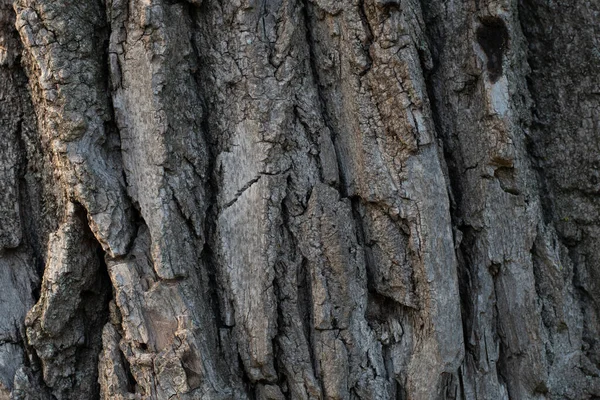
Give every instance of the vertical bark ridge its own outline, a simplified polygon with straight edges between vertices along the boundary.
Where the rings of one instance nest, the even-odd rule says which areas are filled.
[[[458,305],[439,301],[457,290],[451,236],[442,232],[442,246],[433,251],[422,226],[435,213],[438,223],[448,218],[447,202],[442,202],[439,208],[430,206],[427,199],[429,190],[440,191],[435,197],[446,199],[444,179],[420,186],[433,175],[441,176],[441,165],[431,138],[432,131],[430,113],[415,43],[421,43],[419,18],[420,10],[413,4],[363,2],[345,8],[333,2],[318,1],[312,9],[313,37],[320,39],[317,47],[319,77],[326,97],[327,113],[332,125],[337,149],[342,161],[341,171],[346,193],[356,201],[365,239],[371,291],[407,306],[405,317],[389,316],[379,339],[391,347],[393,376],[389,379],[401,384],[398,392],[404,391],[417,396],[432,396],[439,391],[441,382],[431,383],[427,373],[437,374],[427,363],[432,359],[441,357],[440,369],[453,373],[460,358],[462,343],[446,337],[424,334],[422,341],[412,342],[413,329],[428,326],[433,333],[446,324],[454,325],[450,319],[438,318]],[[437,277],[438,260],[426,256],[447,254],[450,268]],[[435,281],[439,289],[423,286],[425,281]],[[413,181],[411,175],[417,171],[422,175]],[[429,309],[432,300],[441,306]],[[407,311],[412,308],[423,312]]]
[[[209,90],[208,104],[211,135],[217,145],[217,178],[219,183],[217,229],[219,274],[225,325],[231,326],[237,341],[243,366],[250,380],[256,383],[257,396],[283,396],[278,385],[281,378],[286,380],[292,393],[303,393],[303,398],[318,396],[303,329],[291,317],[297,314],[294,309],[297,288],[289,282],[301,261],[294,248],[294,239],[288,231],[296,215],[303,213],[310,181],[318,178],[317,148],[307,152],[315,122],[305,114],[312,113],[312,105],[289,90],[301,83],[304,67],[295,44],[302,31],[293,26],[300,21],[300,10],[294,1],[243,7],[233,5],[207,10],[199,19],[198,50],[203,52],[207,69],[228,71],[225,75],[215,73],[201,74]],[[215,41],[215,32],[221,29],[219,18],[238,20],[245,37],[237,38],[234,30],[226,32],[226,41]],[[281,368],[286,377],[280,377],[273,359],[277,346],[282,349]],[[282,317],[280,327],[276,315],[268,309],[277,310],[276,303],[292,315]],[[245,255],[235,254],[240,248],[239,239],[248,240]],[[307,156],[309,169],[305,174],[294,166],[306,165]],[[244,298],[244,291],[255,298],[254,303]],[[246,275],[266,267],[258,276]],[[232,116],[225,121],[218,116],[228,113]],[[245,230],[258,228],[258,236]],[[258,237],[266,237],[267,243],[259,243]],[[301,354],[289,351],[297,345]],[[270,192],[276,195],[270,199],[263,196]],[[259,291],[248,291],[255,284]],[[252,219],[241,219],[247,213]],[[244,264],[240,256],[251,264]],[[281,83],[283,90],[276,89]]]
[[[14,26],[16,16],[10,1],[1,1],[0,6],[0,157],[2,165],[0,169],[0,265],[0,366],[0,398],[8,399],[11,393],[16,398],[25,381],[29,388],[40,384],[30,373],[30,367],[35,367],[36,360],[30,358],[30,346],[27,341],[24,323],[28,310],[34,305],[39,292],[41,270],[39,266],[44,266],[45,246],[40,237],[51,230],[54,223],[52,216],[53,206],[51,201],[41,211],[42,198],[51,199],[54,193],[44,187],[53,179],[49,161],[41,153],[42,145],[38,137],[31,101],[27,88],[27,79],[20,63],[21,44]],[[42,386],[38,391],[42,397],[46,392]]]
[[[101,348],[100,332],[108,319],[108,302],[110,298],[110,290],[101,248],[89,229],[85,212],[80,205],[71,203],[59,228],[49,239],[48,258],[41,289],[42,295],[36,304],[29,312],[25,321],[28,341],[41,361],[42,372],[45,384],[50,390],[54,398],[67,399],[76,396],[84,396],[91,399],[99,397],[97,358]],[[29,398],[27,393],[23,398]]]
[[[208,253],[210,243],[204,235],[212,229],[206,219],[210,196],[206,193],[209,177],[207,167],[213,163],[203,130],[202,92],[193,75],[199,64],[192,42],[192,18],[188,4],[159,1],[127,3],[115,1],[108,3],[107,13],[111,26],[109,51],[113,104],[120,134],[124,169],[128,184],[127,191],[139,210],[141,223],[133,249],[123,258],[109,260],[109,269],[117,295],[116,302],[121,318],[115,335],[111,327],[106,327],[106,338],[114,343],[121,337],[120,344],[136,384],[126,391],[122,372],[116,373],[104,382],[104,390],[120,389],[120,396],[136,395],[149,398],[165,398],[177,395],[187,398],[207,396],[211,398],[239,398],[244,392],[237,374],[229,372],[227,362],[221,358],[231,342],[219,328],[209,288],[214,259]]]
[[[106,40],[106,25],[103,12],[98,3],[82,3],[77,8],[63,2],[40,2],[20,1],[14,3],[18,18],[16,23],[24,48],[25,62],[32,86],[33,97],[38,113],[38,126],[51,147],[53,161],[58,167],[59,178],[65,184],[66,198],[80,203],[89,211],[91,228],[106,251],[112,256],[124,254],[131,240],[132,231],[130,205],[124,191],[118,153],[114,143],[108,142],[105,124],[111,118],[104,78],[103,51],[96,51]]]
[[[595,111],[599,104],[598,91],[599,81],[596,73],[591,73],[600,62],[599,56],[595,50],[598,36],[593,27],[598,23],[598,5],[594,3],[572,7],[566,4],[542,4],[536,1],[518,1],[522,29],[528,43],[527,58],[530,69],[527,76],[532,102],[532,119],[528,127],[531,157],[539,173],[539,179],[545,182],[543,196],[547,199],[544,203],[548,223],[554,226],[556,234],[544,234],[542,243],[537,243],[534,255],[539,267],[539,292],[542,299],[542,316],[554,348],[551,354],[557,367],[550,375],[555,383],[551,390],[565,396],[598,396],[599,383],[595,377],[600,366],[600,348],[596,339],[599,334],[598,271],[598,181],[597,176],[598,116]],[[571,345],[574,352],[568,359],[558,356]],[[573,308],[578,309],[574,319],[570,314]],[[580,369],[572,368],[575,364],[583,365]],[[583,379],[591,383],[582,386]],[[569,343],[564,342],[568,331]],[[551,248],[560,250],[553,254]]]
[[[454,18],[447,18],[448,8],[435,2],[425,0],[424,6],[435,66],[431,74],[432,97],[436,104],[439,133],[444,142],[455,200],[454,223],[459,230],[460,257],[464,279],[462,293],[467,355],[461,371],[465,397],[536,398],[550,393],[554,396],[587,396],[595,392],[595,384],[577,393],[578,383],[568,383],[561,377],[566,375],[577,381],[569,365],[580,360],[581,336],[582,321],[572,286],[573,268],[564,247],[557,243],[556,227],[544,219],[542,183],[534,169],[528,147],[531,137],[530,93],[526,80],[532,78],[525,62],[529,37],[522,35],[517,2],[467,2],[458,10],[452,10]],[[570,336],[569,343],[564,342],[556,327],[559,323]],[[516,316],[529,322],[518,330]],[[506,230],[508,225],[520,228]]]

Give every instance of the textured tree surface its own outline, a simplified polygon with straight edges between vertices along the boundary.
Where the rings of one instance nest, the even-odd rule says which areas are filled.
[[[0,0],[0,399],[247,399],[270,400],[301,399],[600,399],[600,1],[589,0]]]

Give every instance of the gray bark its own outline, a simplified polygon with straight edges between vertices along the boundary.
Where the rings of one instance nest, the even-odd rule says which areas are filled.
[[[537,0],[180,0],[0,0],[0,399],[408,399],[600,399],[600,5],[597,1]]]

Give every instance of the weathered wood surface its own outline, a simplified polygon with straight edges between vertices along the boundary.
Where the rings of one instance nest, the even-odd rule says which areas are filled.
[[[438,399],[600,399],[600,3],[592,0],[231,0],[0,0],[0,399]]]

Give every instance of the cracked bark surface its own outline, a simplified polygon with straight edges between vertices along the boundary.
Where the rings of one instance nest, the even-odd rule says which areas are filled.
[[[595,1],[489,0],[230,0],[15,0],[0,0],[0,399],[537,399],[600,399],[600,83],[600,7]]]

